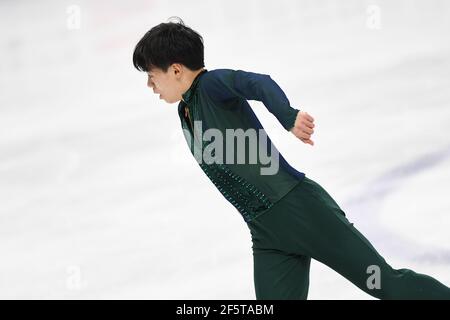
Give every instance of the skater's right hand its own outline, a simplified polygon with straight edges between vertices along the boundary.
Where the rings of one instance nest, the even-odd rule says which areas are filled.
[[[314,128],[315,127],[314,122],[314,118],[308,114],[309,113],[303,111],[299,111],[296,118],[295,122],[294,127],[289,130],[298,138],[303,142],[311,145],[312,147],[315,143],[310,139],[312,134],[314,133],[313,127]]]

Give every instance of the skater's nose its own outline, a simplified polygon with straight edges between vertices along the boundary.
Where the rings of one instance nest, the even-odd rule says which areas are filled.
[[[155,84],[150,76],[149,78],[148,76],[147,86],[150,88],[154,88]]]
[[[149,85],[148,84],[149,88],[153,89],[153,93],[155,94],[159,94],[160,93],[156,91],[154,85]]]

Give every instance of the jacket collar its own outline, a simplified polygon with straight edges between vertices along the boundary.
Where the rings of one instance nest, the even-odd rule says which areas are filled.
[[[201,75],[208,71],[207,69],[203,69],[202,71],[197,74],[192,83],[190,87],[186,92],[182,94],[182,99],[185,103],[189,103],[191,100],[196,88],[199,81]]]

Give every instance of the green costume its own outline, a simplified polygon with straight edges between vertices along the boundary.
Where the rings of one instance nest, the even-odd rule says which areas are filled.
[[[205,173],[222,194],[241,214],[252,235],[254,263],[254,280],[257,299],[306,299],[308,295],[310,259],[314,258],[335,270],[370,295],[382,299],[450,299],[450,289],[435,279],[408,269],[393,269],[358,230],[347,219],[345,214],[334,200],[320,185],[289,165],[273,144],[246,100],[260,100],[288,131],[293,127],[299,110],[291,107],[287,98],[279,86],[267,75],[238,70],[220,69],[209,71],[205,69],[198,74],[178,105],[178,112],[185,137],[192,153]],[[249,145],[243,150],[234,145],[231,149],[212,148],[203,135],[209,129],[214,129],[225,137],[227,130],[257,130],[263,134],[250,141]],[[277,171],[263,174],[268,165],[259,159],[256,163],[232,161],[235,155],[244,155],[245,159],[250,158],[252,142],[260,149],[266,148],[272,159],[278,161]],[[204,161],[205,153],[226,161]]]

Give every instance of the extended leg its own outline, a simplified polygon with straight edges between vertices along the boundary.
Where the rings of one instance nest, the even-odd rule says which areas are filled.
[[[332,268],[367,293],[379,299],[450,299],[450,288],[431,277],[406,268],[398,269],[392,268],[363,235],[349,222],[344,213],[326,191],[318,184],[309,179],[303,190],[309,196],[301,196],[295,204],[295,199],[291,199],[293,207],[297,207],[296,211],[290,211],[290,217],[293,221],[283,233],[285,238],[294,237],[300,253],[308,255]]]

